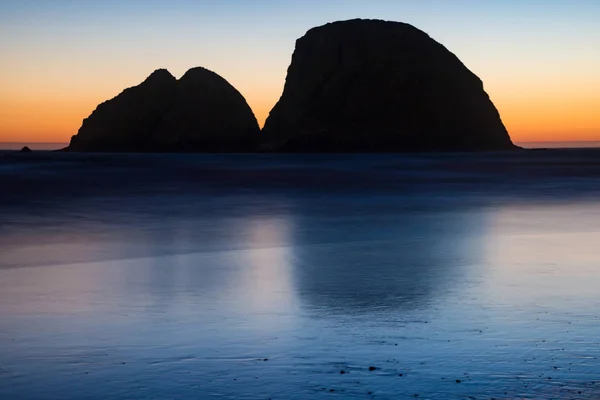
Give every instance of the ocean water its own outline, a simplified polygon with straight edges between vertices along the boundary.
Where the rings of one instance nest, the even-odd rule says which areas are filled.
[[[0,152],[0,399],[402,399],[600,399],[600,151],[591,149],[444,155],[83,155],[39,152],[28,154]]]

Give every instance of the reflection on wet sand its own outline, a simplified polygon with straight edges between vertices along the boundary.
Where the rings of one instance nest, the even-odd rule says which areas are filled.
[[[353,230],[344,224],[346,216],[331,224],[329,233],[321,236],[322,244],[294,247],[294,267],[298,290],[306,306],[315,308],[320,312],[327,311],[350,314],[407,309],[422,307],[442,296],[470,268],[480,263],[482,259],[482,234],[487,228],[487,213],[474,211],[462,213],[436,213],[432,212],[388,214],[375,221],[365,219]],[[341,242],[327,243],[336,238],[344,238]],[[299,225],[301,229],[309,230],[312,228]],[[316,225],[313,230],[318,235]]]
[[[329,398],[337,394],[345,398],[491,398],[598,398],[600,383],[596,382],[600,356],[597,329],[600,318],[600,275],[597,270],[600,205],[590,180],[597,180],[596,164],[590,162],[581,171],[573,159],[570,177],[582,171],[588,182],[555,177],[561,166],[556,160],[517,162],[510,165],[538,175],[505,174],[497,155],[484,160],[437,156],[372,158],[314,159],[259,157],[208,158],[157,156],[153,158],[97,157],[89,168],[100,181],[102,196],[84,173],[65,165],[54,177],[22,171],[31,186],[0,201],[0,360],[0,398],[133,399],[142,391],[158,398],[184,397],[245,398]],[[156,176],[143,167],[157,162],[166,168]],[[122,174],[113,186],[114,173],[102,172],[110,164]],[[38,199],[36,188],[55,195]],[[244,168],[230,166],[234,160],[245,160]],[[257,176],[273,178],[253,185]],[[75,178],[85,189],[71,186]]]
[[[600,233],[600,206],[597,201],[588,199],[583,201],[542,202],[538,200],[534,202],[514,202],[498,209],[490,215],[490,224],[485,243],[485,259],[487,268],[485,286],[489,288],[485,293],[486,297],[498,300],[509,298],[514,302],[520,301],[524,307],[533,305],[563,309],[567,303],[578,308],[584,307],[592,309],[599,306],[597,282],[599,270],[597,263],[600,258],[600,249],[597,244]],[[573,296],[574,287],[577,295]]]

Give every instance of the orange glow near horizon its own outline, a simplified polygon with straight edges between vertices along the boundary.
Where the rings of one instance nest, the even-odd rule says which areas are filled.
[[[48,143],[52,142],[65,143],[69,141],[72,135],[76,134],[83,119],[95,106],[88,102],[70,101],[56,101],[51,104],[38,100],[33,100],[26,102],[21,102],[9,104],[4,101],[0,102],[2,109],[0,123],[0,142],[17,142]]]
[[[600,141],[600,96],[594,96],[583,93],[573,93],[568,95],[543,96],[543,94],[535,96],[521,97],[507,95],[500,97],[495,102],[504,123],[514,142],[574,141]]]
[[[519,98],[505,94],[494,101],[514,142],[573,141],[600,141],[600,99],[592,96],[573,96],[569,98],[545,97]],[[96,87],[93,92],[63,93],[57,96],[51,94],[31,96],[23,95],[10,98],[0,95],[0,142],[46,142],[67,143],[77,132],[82,122],[95,108],[99,103],[118,94],[120,90],[100,89]],[[252,90],[252,96],[247,99],[261,127],[280,94],[280,89],[261,93],[257,90]]]
[[[74,77],[59,75],[41,77],[28,74],[9,83],[0,94],[0,142],[14,142],[25,143],[46,142],[67,143],[77,132],[82,122],[100,103],[117,95],[126,87],[138,84],[146,77],[133,71],[122,75],[115,73],[104,76],[102,80],[89,80],[91,74]],[[511,86],[511,77],[505,76],[488,76],[484,86],[496,106],[514,142],[575,141],[600,141],[600,85],[594,82],[562,81],[553,86],[542,82],[529,83],[515,79]],[[272,69],[260,76],[253,76],[251,81],[242,72],[227,79],[246,97],[261,127],[281,94],[286,72]]]
[[[577,105],[569,104],[563,104],[559,101],[553,100],[541,101],[537,103],[525,102],[507,105],[501,104],[496,104],[500,111],[502,119],[511,137],[514,142],[576,141],[600,141],[600,116],[594,110],[600,110],[600,101],[585,103]]]

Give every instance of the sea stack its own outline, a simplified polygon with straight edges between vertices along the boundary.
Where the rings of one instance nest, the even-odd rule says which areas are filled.
[[[224,152],[253,151],[258,142],[260,131],[256,118],[242,95],[222,77],[213,72],[201,67],[188,70],[177,84],[176,94],[169,110],[163,117],[154,134],[155,144],[161,149],[177,151],[207,151]]]
[[[281,98],[270,113],[263,130],[273,148],[291,152],[382,152],[417,151],[482,151],[515,149],[496,108],[483,88],[482,81],[474,74],[453,54],[422,31],[406,23],[356,19],[331,23],[310,30],[297,41]]]
[[[260,131],[255,117],[242,95],[222,77],[212,71],[200,67],[189,70],[179,81],[164,69],[155,70],[147,79],[137,86],[126,89],[116,97],[99,105],[91,115],[85,119],[77,134],[72,139],[66,151],[101,152],[234,152],[252,151],[258,142]]]

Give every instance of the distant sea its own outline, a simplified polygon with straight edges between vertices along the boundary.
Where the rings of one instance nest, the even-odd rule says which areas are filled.
[[[40,142],[40,143],[33,142],[29,143],[25,142],[0,142],[0,150],[19,150],[26,146],[33,150],[57,150],[66,147],[69,143],[59,143],[51,142],[45,143]]]
[[[516,144],[524,148],[600,148],[600,141],[557,141],[553,142],[516,142]],[[33,142],[29,143],[25,142],[0,142],[0,150],[19,150],[25,146],[27,146],[33,150],[54,150],[61,149],[69,145],[66,143],[37,143]]]
[[[515,142],[515,144],[524,148],[600,148],[600,141],[543,141],[539,142]]]

